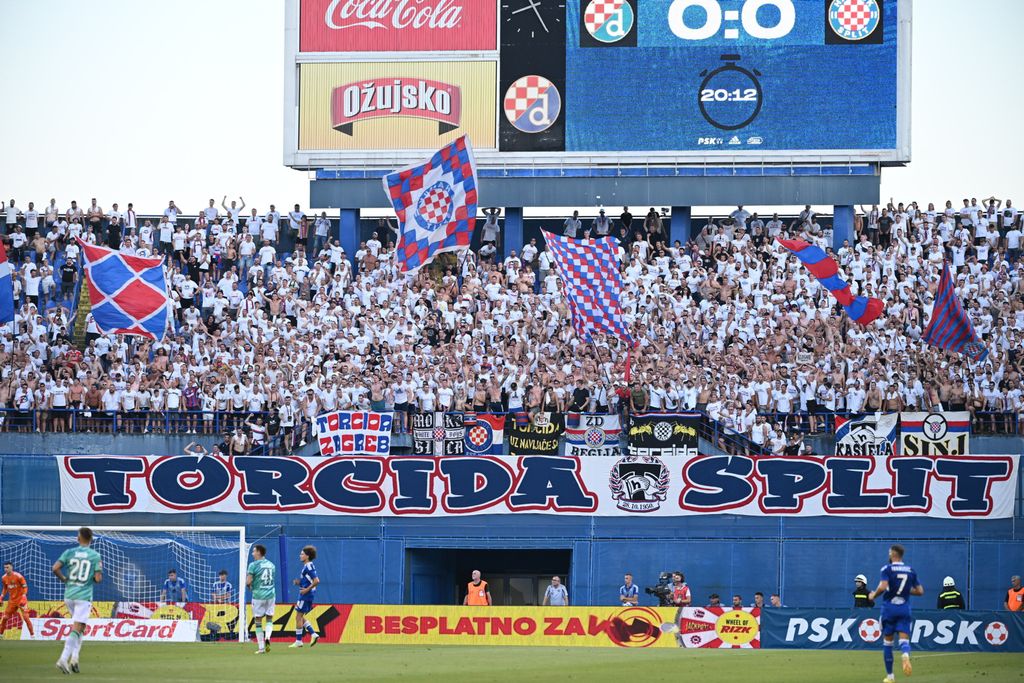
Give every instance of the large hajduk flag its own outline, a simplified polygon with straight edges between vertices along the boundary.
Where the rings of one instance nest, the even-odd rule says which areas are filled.
[[[923,340],[930,345],[943,349],[963,354],[974,360],[980,361],[985,359],[988,353],[955,292],[948,262],[944,262],[944,266],[934,304],[931,318],[922,336]]]
[[[97,326],[104,333],[137,335],[158,340],[163,338],[169,322],[170,306],[162,258],[144,258],[126,255],[114,250],[79,241],[85,260],[85,273],[89,290],[92,315]]]
[[[15,308],[13,292],[13,283],[11,266],[8,260],[3,240],[0,240],[0,326],[13,322],[15,318]]]
[[[383,185],[399,220],[399,230],[397,248],[397,262],[402,273],[413,273],[433,260],[440,253],[468,250],[475,225],[478,199],[475,163],[469,137],[463,136],[441,149],[425,162],[407,167],[384,176]]]
[[[787,240],[776,238],[780,244],[795,255],[803,264],[821,283],[843,307],[849,317],[859,324],[866,326],[880,316],[884,307],[883,301],[879,299],[853,295],[847,282],[838,276],[838,267],[834,259],[819,247],[800,240]]]
[[[630,349],[634,343],[624,319],[621,304],[622,280],[618,269],[617,240],[611,237],[596,239],[574,239],[543,231],[545,241],[552,254],[556,269],[565,287],[565,293],[570,305],[574,327],[580,338],[591,343],[593,333],[611,335],[625,342]]]

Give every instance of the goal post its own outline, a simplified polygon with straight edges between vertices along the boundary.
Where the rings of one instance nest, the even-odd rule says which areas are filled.
[[[246,642],[248,623],[244,595],[249,546],[243,526],[208,526],[186,527],[154,526],[90,526],[94,533],[93,548],[102,556],[104,581],[95,588],[95,601],[110,601],[144,613],[151,611],[147,606],[159,603],[167,571],[174,568],[187,583],[187,603],[208,603],[230,604],[237,608],[237,630],[239,642]],[[12,562],[14,570],[25,576],[29,589],[29,600],[62,601],[64,586],[52,573],[52,566],[63,551],[77,544],[77,526],[0,525],[0,562]],[[220,570],[227,570],[231,589],[227,599],[213,600],[214,586]]]

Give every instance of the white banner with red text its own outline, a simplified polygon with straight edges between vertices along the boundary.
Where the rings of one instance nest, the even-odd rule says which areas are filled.
[[[867,516],[888,515],[945,518],[1007,518],[1013,515],[1019,463],[1019,455],[887,457],[875,456],[775,457],[660,455],[650,447],[645,453],[616,459],[554,456],[485,456],[441,457],[421,456],[320,458],[243,456],[224,458],[205,456],[114,456],[72,455],[55,457],[61,483],[62,513],[177,513],[184,512],[345,514],[375,516],[449,516],[528,513],[611,516],[677,516],[707,514],[814,516]]]
[[[95,619],[90,618],[87,623],[84,637],[91,641],[136,642],[196,642],[198,638],[198,621],[192,620],[120,619],[113,618]],[[72,630],[73,623],[71,619],[55,617],[30,619],[34,629],[34,635],[30,634],[26,628],[21,629],[21,640],[64,640]]]

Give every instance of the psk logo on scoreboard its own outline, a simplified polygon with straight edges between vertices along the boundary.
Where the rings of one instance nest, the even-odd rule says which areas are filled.
[[[452,217],[454,192],[452,187],[444,181],[439,181],[425,190],[418,199],[414,216],[417,224],[423,229],[431,232],[450,223]]]
[[[531,75],[520,78],[511,84],[505,95],[503,105],[505,115],[512,126],[525,133],[540,133],[551,127],[560,115],[562,103],[560,93],[551,81],[542,76]]]
[[[602,43],[614,43],[626,37],[632,29],[635,21],[635,15],[631,4],[626,0],[590,0],[584,14],[584,25],[591,36]]]
[[[828,9],[827,19],[829,27],[836,36],[847,41],[861,41],[872,35],[880,25],[882,16],[882,8],[879,0],[831,0]]]

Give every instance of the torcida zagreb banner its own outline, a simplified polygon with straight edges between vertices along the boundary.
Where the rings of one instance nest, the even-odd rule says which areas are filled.
[[[635,516],[677,516],[707,514],[814,516],[874,516],[879,514],[941,518],[1009,518],[1013,513],[1019,455],[899,457],[860,456],[786,457],[629,455],[621,458],[547,456],[385,457],[362,456],[329,458],[306,457],[118,456],[69,455],[55,457],[61,483],[61,511],[69,513],[176,513],[185,511],[272,514],[280,512],[380,516],[448,516],[532,513],[555,515]]]

